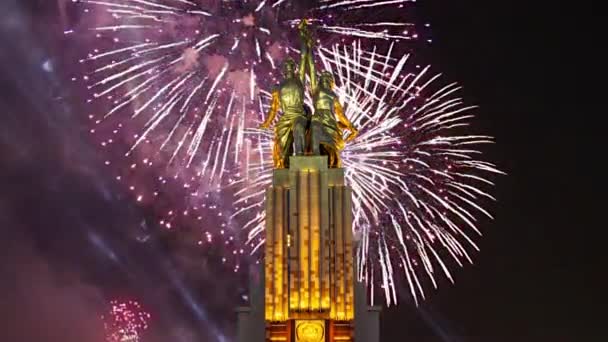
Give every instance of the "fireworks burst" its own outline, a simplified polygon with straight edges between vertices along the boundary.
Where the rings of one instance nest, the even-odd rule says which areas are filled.
[[[142,310],[141,306],[138,302],[134,301],[121,302],[117,301],[111,301],[111,309],[108,315],[103,317],[106,334],[106,340],[109,342],[136,342],[141,341],[140,337],[142,332],[148,328],[148,322],[150,318],[150,314]]]
[[[247,168],[250,147],[244,136],[244,129],[258,120],[255,103],[261,90],[277,82],[277,65],[294,47],[291,42],[299,42],[294,29],[303,14],[311,18],[324,41],[355,37],[388,40],[417,38],[413,25],[405,22],[373,22],[350,24],[341,19],[346,11],[370,11],[378,8],[401,7],[409,1],[320,1],[315,5],[306,8],[297,1],[266,1],[110,0],[84,0],[79,2],[86,13],[95,11],[98,25],[89,29],[96,35],[98,47],[82,60],[90,72],[84,77],[92,96],[89,101],[102,101],[108,106],[104,114],[90,116],[96,124],[94,132],[109,135],[102,143],[108,146],[116,143],[115,135],[129,129],[127,157],[138,152],[147,156],[147,164],[157,160],[188,181],[205,180],[209,187],[219,187],[235,168]]]
[[[355,231],[361,240],[357,255],[359,266],[359,279],[366,281],[373,293],[375,284],[379,284],[388,305],[397,303],[397,291],[399,278],[405,280],[415,301],[425,297],[424,277],[437,287],[436,275],[441,272],[452,282],[448,259],[461,266],[466,262],[472,262],[470,251],[479,250],[471,235],[481,234],[476,225],[476,213],[492,217],[478,202],[485,198],[494,200],[483,188],[494,184],[485,177],[500,172],[493,164],[479,160],[479,145],[492,143],[492,137],[459,134],[457,129],[468,126],[474,106],[468,106],[456,95],[460,88],[456,83],[438,86],[440,75],[431,75],[429,67],[411,67],[408,63],[409,55],[393,56],[392,45],[384,55],[375,50],[367,51],[355,42],[349,47],[336,45],[329,49],[322,48],[318,51],[324,68],[336,75],[336,93],[346,105],[346,115],[360,130],[360,136],[346,147],[342,154],[347,180],[352,188],[355,219]],[[264,244],[264,190],[271,184],[273,133],[251,129],[249,134],[257,136],[260,163],[253,163],[249,172],[252,176],[252,181],[243,181],[244,187],[238,194],[243,208],[233,215],[250,216],[246,226],[249,230],[250,246],[255,250]]]
[[[91,109],[89,116],[93,138],[106,152],[106,162],[119,182],[125,183],[138,203],[155,207],[160,225],[169,229],[185,225],[199,227],[203,221],[207,225],[200,232],[199,244],[223,250],[222,262],[233,264],[236,272],[239,268],[239,256],[245,253],[239,239],[241,224],[228,219],[234,211],[233,188],[226,188],[238,179],[247,178],[251,162],[258,154],[245,130],[259,124],[263,93],[277,82],[281,59],[297,53],[299,38],[295,27],[303,16],[315,24],[320,45],[361,39],[386,42],[417,39],[418,35],[413,24],[400,20],[373,20],[379,11],[402,10],[409,1],[340,0],[308,2],[281,0],[275,1],[155,0],[80,0],[73,5],[81,12],[83,25],[68,28],[66,34],[94,46],[80,62],[85,75],[73,81],[82,81]]]
[[[163,167],[158,182],[188,191],[188,203],[165,211],[160,225],[173,228],[177,217],[192,217],[218,229],[204,229],[200,243],[220,241],[219,246],[238,258],[244,251],[235,238],[242,227],[249,231],[249,244],[255,252],[264,242],[263,194],[271,179],[271,133],[252,129],[260,124],[267,109],[270,88],[279,81],[278,65],[286,56],[298,54],[296,26],[303,14],[317,27],[319,61],[336,76],[337,92],[351,122],[360,129],[360,134],[342,153],[347,179],[354,192],[355,230],[361,241],[358,252],[359,278],[366,281],[373,293],[379,285],[388,305],[396,303],[399,283],[403,279],[416,302],[425,297],[425,280],[437,288],[439,272],[453,280],[449,267],[471,261],[471,252],[478,249],[473,236],[479,234],[476,217],[490,214],[480,206],[483,199],[493,199],[486,188],[492,185],[487,175],[499,172],[494,165],[480,160],[478,146],[492,141],[491,137],[463,134],[461,129],[469,124],[472,109],[457,96],[458,84],[438,85],[440,76],[431,74],[428,67],[411,66],[410,56],[397,54],[402,42],[420,38],[413,23],[387,20],[369,21],[382,10],[403,8],[409,0],[320,0],[305,8],[300,1],[279,0],[225,1],[165,0],[85,0],[78,3],[94,25],[85,31],[94,34],[97,46],[81,61],[88,72],[82,77],[91,96],[88,101],[104,108],[89,115],[94,125],[91,131],[105,148],[115,147],[127,162],[130,180],[137,179],[134,172],[154,165]],[[129,185],[138,202],[157,201],[161,190],[155,189],[153,195],[144,195],[136,185]],[[210,209],[218,222],[210,221]]]

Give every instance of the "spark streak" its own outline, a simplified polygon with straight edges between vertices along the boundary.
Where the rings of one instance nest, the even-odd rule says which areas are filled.
[[[141,306],[138,302],[134,301],[121,302],[117,301],[111,301],[111,310],[107,316],[102,317],[107,335],[106,342],[137,342],[141,341],[141,333],[148,328],[148,322],[150,318],[150,314],[142,310]]]
[[[342,154],[347,180],[353,190],[355,232],[362,240],[357,253],[360,269],[358,273],[360,280],[367,281],[371,290],[374,279],[378,279],[387,305],[397,304],[397,285],[402,274],[416,303],[425,298],[424,277],[437,288],[437,268],[453,283],[446,255],[458,266],[473,262],[467,249],[479,250],[468,230],[479,236],[475,212],[493,218],[478,201],[477,194],[492,199],[482,188],[491,185],[483,174],[502,174],[493,164],[475,159],[481,153],[471,146],[492,143],[490,136],[460,135],[453,122],[466,122],[473,117],[469,112],[476,107],[466,105],[454,95],[459,88],[457,84],[436,87],[440,76],[429,74],[430,68],[426,67],[416,71],[408,63],[410,55],[396,56],[389,51],[385,55],[363,49],[359,43],[355,42],[349,47],[334,46],[317,50],[323,65],[336,75],[336,93],[346,105],[346,115],[360,130],[359,136],[345,148]],[[270,185],[272,135],[266,132],[250,129],[249,134],[261,137],[258,148],[265,152],[260,162],[252,165],[249,173],[255,176],[239,193],[243,201],[259,203],[255,209],[240,212],[235,215],[250,215],[249,242],[255,250],[264,239],[263,190]],[[395,65],[385,61],[398,61]]]
[[[483,201],[494,200],[487,189],[492,186],[490,174],[502,173],[491,163],[481,160],[479,146],[494,142],[490,136],[464,134],[463,129],[471,123],[473,106],[469,106],[457,95],[461,87],[456,84],[441,84],[441,74],[431,74],[430,67],[414,68],[412,55],[399,53],[403,44],[417,41],[417,26],[408,22],[386,18],[371,22],[371,13],[386,8],[401,10],[409,0],[322,0],[313,2],[307,13],[298,12],[298,2],[285,0],[255,0],[244,3],[224,2],[214,7],[207,1],[171,0],[88,0],[74,4],[97,14],[98,21],[84,30],[84,35],[92,35],[96,45],[80,61],[88,71],[83,77],[91,97],[87,101],[101,103],[102,111],[89,115],[96,126],[90,131],[107,146],[120,139],[123,146],[116,146],[131,171],[142,158],[146,165],[160,166],[158,179],[165,185],[168,178],[180,183],[175,188],[189,189],[188,210],[170,210],[168,215],[174,217],[174,212],[196,211],[199,206],[216,209],[218,231],[205,232],[205,240],[212,241],[212,235],[222,235],[227,240],[217,239],[222,248],[237,234],[225,234],[224,226],[243,227],[248,231],[248,244],[255,253],[264,243],[264,191],[271,179],[272,133],[255,129],[268,109],[271,88],[280,78],[280,62],[287,55],[298,54],[299,44],[295,27],[304,16],[319,29],[319,63],[336,76],[336,95],[344,105],[346,115],[360,130],[360,135],[341,152],[347,180],[353,190],[354,228],[361,241],[357,255],[359,263],[358,277],[369,284],[370,292],[378,288],[389,305],[397,303],[399,282],[405,282],[416,302],[426,297],[424,290],[427,281],[437,288],[437,272],[452,281],[451,266],[472,262],[471,251],[478,250],[474,236],[480,234],[478,215],[492,218]],[[171,219],[163,219],[160,224],[172,228]],[[69,29],[65,32],[74,38],[80,31]],[[130,180],[137,180],[138,174],[133,170]],[[225,201],[229,209],[219,210]]]

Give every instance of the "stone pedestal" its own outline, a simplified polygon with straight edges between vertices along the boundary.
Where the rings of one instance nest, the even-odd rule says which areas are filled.
[[[252,287],[252,308],[239,310],[239,342],[279,341],[292,342],[378,342],[378,310],[367,308],[363,285],[355,285],[354,268],[351,189],[345,184],[343,169],[328,169],[326,156],[291,157],[289,169],[274,170],[273,183],[266,193],[266,238],[263,285],[258,284]],[[264,339],[260,339],[260,324],[265,333]],[[259,293],[263,288],[263,296]]]

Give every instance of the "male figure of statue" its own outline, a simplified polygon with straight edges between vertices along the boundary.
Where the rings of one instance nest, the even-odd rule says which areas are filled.
[[[270,109],[265,122],[261,124],[260,128],[264,129],[268,129],[281,109],[282,114],[275,126],[275,138],[273,152],[274,168],[289,168],[289,158],[295,149],[296,155],[303,155],[306,147],[306,133],[309,122],[309,115],[305,109],[304,100],[304,83],[305,79],[304,56],[302,56],[299,71],[299,77],[296,76],[296,65],[292,58],[288,58],[283,65],[283,71],[284,79],[277,88],[272,93],[272,101]]]
[[[330,168],[337,168],[341,167],[340,153],[344,148],[346,143],[351,141],[357,136],[358,131],[345,115],[342,107],[337,96],[333,91],[334,83],[333,75],[327,71],[322,72],[318,81],[314,61],[314,42],[311,35],[308,31],[305,23],[300,27],[302,40],[305,40],[306,49],[303,49],[311,83],[311,91],[314,107],[314,113],[311,124],[311,136],[310,140],[312,155],[319,155],[321,154],[328,155]],[[346,140],[343,139],[343,129],[347,129],[350,133]]]

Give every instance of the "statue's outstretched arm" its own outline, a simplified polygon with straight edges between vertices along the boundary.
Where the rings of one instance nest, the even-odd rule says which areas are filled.
[[[279,110],[280,104],[280,95],[279,90],[275,90],[272,94],[272,100],[270,108],[266,119],[260,126],[260,128],[264,129],[268,129],[276,117],[277,114]]]
[[[308,50],[307,45],[303,42],[301,50],[301,56],[299,68],[299,78],[302,84],[305,85],[306,70]]]
[[[300,24],[299,28],[300,32],[300,37],[302,44],[302,58],[300,70],[300,76],[303,83],[305,82],[306,69],[307,67],[311,83],[311,88],[313,95],[316,90],[317,84],[317,77],[314,62],[314,40],[311,33],[308,29],[308,22],[304,19]]]
[[[350,131],[350,133],[345,142],[349,142],[355,139],[358,134],[358,131],[346,116],[344,113],[344,110],[337,97],[334,100],[334,110],[336,117],[337,115],[339,126]]]
[[[301,56],[299,68],[299,78],[303,85],[305,84],[306,68],[307,63],[308,47],[308,40],[309,34],[307,29],[308,23],[306,19],[303,19],[300,23],[298,27],[300,35],[301,49]]]
[[[317,77],[315,65],[314,60],[314,43],[311,37],[310,42],[308,47],[307,62],[309,70],[309,75],[311,83],[311,89],[313,94],[316,92],[317,88]]]

